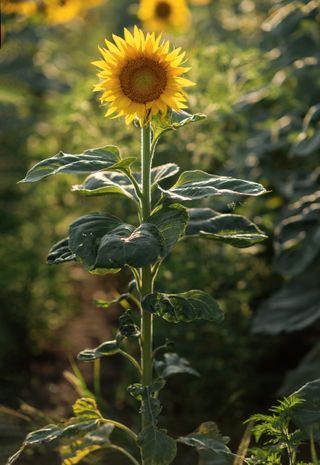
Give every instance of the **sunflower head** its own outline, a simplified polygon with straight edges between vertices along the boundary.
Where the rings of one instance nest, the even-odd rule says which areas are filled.
[[[185,0],[140,0],[140,4],[138,12],[138,16],[148,30],[152,31],[175,30],[185,30],[190,24],[191,15]]]
[[[165,114],[169,109],[178,110],[185,108],[186,96],[184,88],[194,84],[181,76],[189,69],[181,66],[185,55],[180,48],[171,50],[169,42],[161,41],[161,36],[156,37],[154,33],[145,34],[135,26],[133,35],[125,28],[123,38],[113,35],[114,44],[106,40],[106,48],[99,48],[103,59],[92,63],[100,69],[98,76],[102,82],[95,86],[95,91],[102,91],[101,102],[109,104],[108,110],[105,116],[119,117],[124,116],[128,125],[137,117],[142,125],[151,119],[154,114],[160,113]]]

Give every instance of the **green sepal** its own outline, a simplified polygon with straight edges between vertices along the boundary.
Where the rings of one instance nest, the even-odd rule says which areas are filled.
[[[102,358],[104,356],[108,356],[113,355],[119,353],[120,349],[119,345],[117,340],[110,340],[112,341],[107,341],[98,346],[97,348],[93,349],[86,349],[80,352],[77,356],[78,360],[87,362],[94,361],[94,360]]]
[[[176,130],[189,124],[197,122],[206,118],[206,115],[202,114],[191,114],[186,112],[182,110],[178,112],[174,110],[169,110],[165,115],[159,114],[153,117],[152,121],[152,125],[154,141],[156,141],[166,132],[172,130]]]
[[[240,215],[230,214],[221,214],[209,208],[193,208],[188,210],[189,216],[189,220],[186,232],[186,237],[197,237],[215,240],[240,248],[244,248],[249,247],[266,239],[267,237],[256,225],[245,217]]]
[[[192,171],[186,171],[182,173],[175,184],[170,189],[166,190],[159,187],[164,196],[180,202],[196,200],[212,196],[231,195],[258,196],[267,192],[265,188],[260,184],[255,182],[243,180],[225,176],[218,176],[210,174],[200,170],[196,170]]]
[[[224,315],[216,300],[204,292],[199,290],[192,290],[187,292],[178,294],[167,294],[158,292],[145,296],[141,303],[144,310],[173,323],[186,322],[191,322],[195,320],[202,319],[219,323],[223,320]]]
[[[61,173],[74,174],[78,174],[91,173],[102,170],[124,169],[131,165],[135,159],[131,157],[126,159],[121,159],[120,153],[118,147],[114,146],[107,146],[99,148],[89,149],[80,154],[75,155],[65,153],[61,151],[56,155],[41,161],[34,165],[27,173],[24,179],[19,182],[35,182],[50,176]]]

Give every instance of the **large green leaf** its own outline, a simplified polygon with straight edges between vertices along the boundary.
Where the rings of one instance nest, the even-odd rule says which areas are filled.
[[[320,318],[320,296],[319,281],[315,275],[308,274],[302,277],[298,277],[285,284],[281,289],[261,305],[255,318],[253,327],[253,331],[257,333],[277,334],[283,332],[290,332],[302,329],[310,325]]]
[[[128,388],[131,395],[142,402],[141,410],[146,420],[146,425],[140,433],[138,437],[138,443],[140,447],[144,465],[169,465],[174,459],[176,455],[177,449],[175,440],[168,436],[165,431],[158,428],[158,417],[162,409],[160,402],[157,397],[158,392],[164,387],[164,380],[158,379],[150,386],[143,386],[139,384],[133,385]]]
[[[265,188],[260,184],[253,182],[230,177],[213,175],[199,170],[187,171],[182,173],[176,183],[168,190],[160,188],[164,195],[172,199],[180,201],[188,201],[205,198],[211,196],[218,196],[227,194],[232,195],[237,195],[256,196],[266,193]]]
[[[286,374],[285,379],[281,387],[280,391],[281,395],[287,395],[298,389],[305,384],[309,382],[320,378],[320,343],[318,342],[304,358],[300,361],[298,365],[295,369],[291,370]]]
[[[317,379],[306,384],[292,395],[296,395],[304,401],[294,409],[293,418],[294,421],[298,427],[307,432],[312,428],[315,427],[319,430],[320,420],[320,379]]]
[[[195,376],[199,376],[199,373],[190,366],[189,362],[185,358],[181,358],[177,353],[164,353],[164,360],[155,360],[154,365],[155,363],[155,368],[159,376],[163,378],[166,378],[172,375],[184,373],[187,373]]]
[[[167,164],[157,166],[157,167],[152,168],[151,173],[151,177],[152,185],[154,185],[165,179],[169,178],[173,176],[179,172],[179,166],[174,163],[165,163]]]
[[[77,360],[90,362],[103,357],[104,356],[108,356],[113,355],[119,352],[120,348],[117,340],[113,340],[102,343],[97,348],[93,349],[86,349],[82,351],[78,354]]]
[[[96,261],[99,245],[102,237],[120,226],[126,226],[131,232],[132,228],[130,225],[124,225],[119,218],[109,214],[91,213],[80,218],[70,225],[69,232],[69,245],[70,249],[80,260],[84,262],[89,269],[94,269]]]
[[[120,268],[126,265],[138,268],[154,263],[163,256],[164,248],[163,239],[157,227],[149,223],[144,223],[137,228],[127,225],[122,225],[118,227],[110,233],[103,236],[100,242],[95,263],[93,268],[108,269],[115,269]]]
[[[57,264],[69,261],[72,261],[76,259],[76,255],[72,253],[69,247],[69,238],[66,238],[61,240],[57,243],[53,245],[49,251],[47,258],[47,263],[50,264]]]
[[[291,277],[296,276],[305,270],[316,258],[320,253],[320,190],[310,195],[304,196],[288,207],[288,214],[275,231],[276,237],[275,244],[276,254],[274,262],[274,269],[278,272]]]
[[[127,197],[131,199],[135,199],[135,191],[133,186],[129,178],[125,174],[114,172],[99,172],[91,175],[87,177],[83,184],[79,185],[73,185],[72,190],[88,196],[93,196],[110,194],[119,195]]]
[[[199,426],[199,428],[194,432],[184,437],[180,437],[178,441],[186,445],[197,448],[199,455],[199,465],[227,465],[232,464],[235,456],[227,446],[228,438],[222,436],[214,422],[205,422]]]
[[[188,220],[188,214],[186,208],[179,204],[169,204],[167,205],[161,205],[153,211],[148,221],[153,224],[156,225],[162,236],[164,245],[163,256],[167,255],[172,249],[176,243],[183,234]]]
[[[99,148],[91,149],[87,150],[80,154],[74,155],[61,152],[54,156],[41,161],[32,167],[21,182],[35,182],[52,175],[60,173],[78,174],[85,173],[90,173],[102,170],[127,168],[135,159],[133,158],[121,159],[120,153],[118,148],[114,146],[107,146]]]
[[[223,242],[233,246],[242,248],[249,247],[266,239],[267,237],[256,225],[243,216],[232,214],[221,214],[209,208],[193,208],[188,210],[189,220],[186,232],[186,236],[193,237],[202,237],[207,239],[211,239]]]
[[[163,115],[159,114],[153,118],[152,123],[153,132],[154,136],[154,140],[158,140],[162,134],[168,131],[172,130],[176,130],[187,125],[201,120],[207,117],[203,114],[190,114],[184,111],[177,112],[172,110]]]
[[[223,313],[218,304],[214,299],[203,291],[196,290],[192,290],[187,292],[179,294],[166,294],[158,292],[145,296],[142,302],[144,310],[148,311],[170,322],[176,323],[183,322],[190,322],[198,319],[202,319],[220,323],[223,319]]]

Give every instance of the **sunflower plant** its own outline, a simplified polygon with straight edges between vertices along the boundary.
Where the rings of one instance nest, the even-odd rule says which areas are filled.
[[[262,185],[255,182],[210,174],[199,170],[182,172],[178,178],[179,167],[171,161],[159,167],[156,163],[156,149],[158,141],[169,131],[174,131],[205,118],[202,114],[186,113],[187,99],[185,89],[194,84],[184,76],[188,69],[184,64],[185,53],[179,48],[172,49],[171,44],[152,33],[145,34],[135,26],[133,34],[125,28],[124,37],[113,35],[113,42],[106,40],[106,47],[100,49],[102,58],[93,64],[98,67],[100,81],[95,90],[101,92],[101,102],[108,105],[106,117],[124,117],[126,125],[134,124],[141,134],[141,156],[122,157],[118,147],[111,145],[86,150],[79,154],[59,153],[36,164],[28,172],[22,182],[32,183],[59,174],[89,174],[85,180],[71,189],[75,192],[87,196],[118,195],[130,200],[136,212],[136,219],[132,225],[108,212],[92,212],[75,220],[69,227],[68,235],[49,250],[48,264],[57,264],[70,261],[80,262],[90,273],[101,274],[116,273],[125,267],[131,271],[132,277],[127,292],[112,302],[99,302],[99,305],[107,308],[115,302],[122,304],[123,311],[119,319],[119,328],[113,340],[103,342],[97,347],[83,350],[78,357],[79,361],[96,363],[99,359],[117,354],[124,356],[133,367],[136,377],[128,387],[128,392],[137,402],[142,425],[138,429],[121,423],[104,413],[104,404],[92,394],[77,400],[73,407],[74,417],[67,421],[49,425],[28,435],[19,451],[9,459],[8,465],[12,465],[26,448],[57,442],[63,465],[74,465],[91,454],[102,454],[107,449],[115,450],[135,465],[169,465],[176,456],[178,442],[198,449],[204,464],[208,454],[229,459],[232,453],[213,422],[203,423],[195,432],[176,440],[158,424],[162,408],[159,395],[168,377],[179,373],[198,374],[185,359],[169,351],[167,342],[160,347],[154,347],[153,340],[154,323],[158,318],[174,324],[204,320],[217,325],[223,320],[223,313],[216,299],[199,290],[169,294],[156,287],[156,280],[161,266],[178,241],[199,238],[217,241],[236,247],[248,247],[265,239],[265,234],[253,223],[241,215],[220,213],[212,208],[195,207],[191,202],[203,199],[225,196],[242,199],[248,196],[258,196],[266,192]],[[128,350],[135,346],[133,353]]]

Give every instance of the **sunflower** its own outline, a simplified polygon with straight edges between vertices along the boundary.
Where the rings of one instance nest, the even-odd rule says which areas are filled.
[[[161,31],[169,29],[183,30],[187,28],[190,24],[191,15],[185,0],[141,0],[138,12],[138,16],[148,30],[153,31]]]
[[[45,9],[44,7],[46,21],[52,24],[59,24],[68,22],[74,19],[82,14],[86,10],[98,6],[104,2],[104,0],[44,0]]]
[[[16,1],[8,0],[3,3],[2,8],[3,12],[7,14],[18,14],[26,16],[33,15],[37,10],[37,4],[36,2],[31,0],[25,1]]]
[[[130,124],[136,116],[140,121],[141,126],[151,119],[154,114],[160,113],[165,114],[169,108],[176,110],[185,108],[186,96],[183,89],[195,84],[181,75],[190,69],[181,66],[185,55],[180,48],[170,51],[170,41],[161,41],[161,34],[157,38],[154,33],[144,34],[136,25],[133,34],[124,28],[124,38],[113,35],[114,43],[106,40],[107,48],[99,48],[103,59],[92,63],[102,70],[97,74],[101,81],[93,90],[102,91],[101,102],[110,104],[105,116],[121,117],[125,116],[126,124]]]
[[[190,4],[191,3],[199,5],[207,5],[212,2],[210,1],[212,0],[190,0]]]

